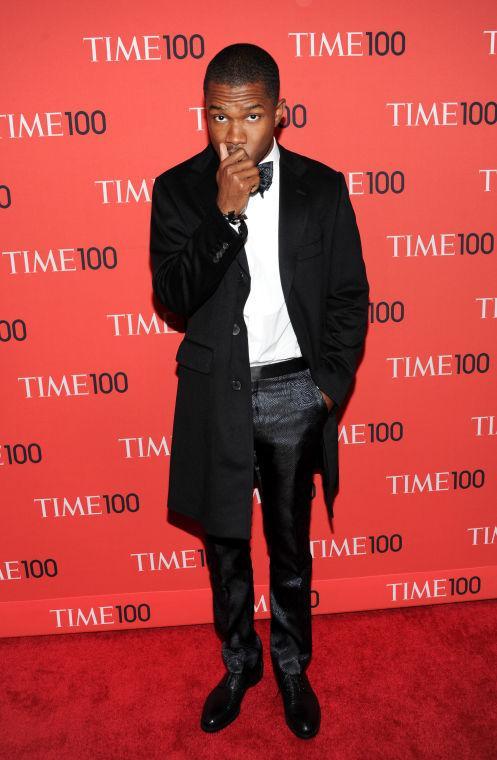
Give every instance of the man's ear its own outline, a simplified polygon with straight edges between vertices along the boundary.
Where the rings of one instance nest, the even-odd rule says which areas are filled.
[[[284,111],[286,105],[286,101],[285,98],[281,98],[278,102],[276,107],[275,114],[275,127],[277,127],[283,117]]]

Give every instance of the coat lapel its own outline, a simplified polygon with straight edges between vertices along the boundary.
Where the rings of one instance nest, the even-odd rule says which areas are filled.
[[[279,205],[278,244],[279,265],[282,288],[287,304],[294,277],[296,262],[296,244],[303,242],[303,234],[307,224],[308,210],[308,197],[307,188],[301,176],[305,173],[305,166],[298,155],[288,150],[279,144],[280,152],[280,182]]]

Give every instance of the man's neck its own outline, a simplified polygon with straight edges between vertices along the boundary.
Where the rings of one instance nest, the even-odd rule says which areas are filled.
[[[274,143],[274,135],[273,137],[268,150],[264,156],[264,157],[260,159],[259,163],[263,162],[265,158],[269,155],[273,147]]]

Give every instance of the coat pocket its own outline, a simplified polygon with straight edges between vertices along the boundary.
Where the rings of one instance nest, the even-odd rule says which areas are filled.
[[[213,358],[213,349],[209,346],[197,342],[185,336],[178,348],[175,359],[179,364],[203,373],[208,373],[211,371]]]

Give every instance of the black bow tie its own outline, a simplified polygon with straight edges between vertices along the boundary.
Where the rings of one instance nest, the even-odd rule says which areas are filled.
[[[273,173],[273,161],[270,161],[258,164],[260,172],[260,181],[258,190],[263,198],[263,193],[268,190],[272,183]]]

